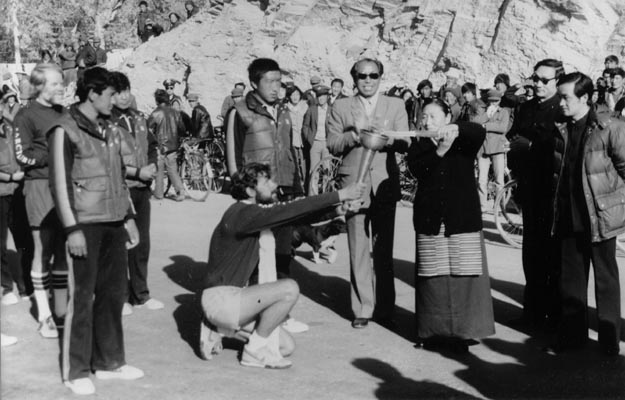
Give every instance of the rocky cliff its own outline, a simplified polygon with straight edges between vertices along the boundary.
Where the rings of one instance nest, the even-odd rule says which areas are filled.
[[[333,77],[341,77],[350,86],[349,69],[355,60],[366,55],[378,57],[386,67],[383,85],[406,84],[414,88],[421,79],[429,78],[436,86],[444,81],[444,70],[454,63],[462,72],[462,80],[475,82],[481,87],[491,86],[495,73],[508,72],[514,83],[529,75],[535,62],[546,57],[562,59],[568,71],[579,70],[596,77],[603,67],[603,58],[611,52],[625,59],[625,1],[618,0],[303,0],[258,2],[235,0],[225,4],[215,1],[180,27],[140,46],[123,62],[121,69],[130,75],[140,108],[146,111],[154,107],[152,94],[165,78],[183,79],[191,91],[199,93],[202,102],[215,117],[222,101],[236,81],[247,81],[246,67],[252,59],[262,56],[276,58],[285,72],[285,79],[293,81],[302,88],[308,88],[309,76],[319,74],[327,85]]]

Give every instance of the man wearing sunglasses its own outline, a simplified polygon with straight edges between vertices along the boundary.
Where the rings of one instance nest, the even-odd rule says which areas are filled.
[[[392,323],[395,298],[393,263],[393,240],[396,203],[400,197],[398,170],[394,151],[406,152],[409,142],[390,139],[385,149],[376,154],[364,181],[368,186],[364,208],[346,218],[350,254],[352,310],[355,318],[352,323],[353,328],[365,328],[372,317],[382,324]],[[408,117],[402,100],[381,95],[379,91],[380,82],[384,71],[382,62],[374,59],[367,58],[356,61],[350,72],[358,90],[357,96],[337,100],[331,108],[326,122],[327,146],[331,153],[344,157],[338,173],[342,188],[356,181],[363,148],[360,144],[360,133],[362,129],[408,131]],[[370,235],[373,235],[373,261],[369,249]]]
[[[560,99],[557,93],[557,81],[565,73],[561,61],[550,59],[543,59],[536,64],[531,78],[534,84],[535,97],[521,105],[512,127],[508,135],[511,139],[511,149],[508,155],[508,163],[514,175],[519,181],[518,199],[521,203],[523,211],[523,238],[522,261],[526,284],[524,292],[524,307],[522,317],[512,323],[537,328],[555,327],[558,317],[558,263],[554,256],[555,247],[550,235],[549,228],[552,206],[551,183],[553,172],[554,139],[556,132],[554,122],[561,120]]]

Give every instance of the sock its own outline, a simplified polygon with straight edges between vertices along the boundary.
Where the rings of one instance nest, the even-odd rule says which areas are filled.
[[[33,283],[34,291],[34,295],[37,307],[38,313],[38,320],[43,321],[48,318],[51,314],[48,297],[48,292],[45,287],[49,285],[49,276],[48,272],[41,272],[31,271],[31,276]]]
[[[68,298],[67,279],[68,275],[68,271],[52,271],[52,286],[53,290],[54,310],[56,317],[62,317],[66,314]]]
[[[248,340],[247,346],[249,350],[253,351],[257,350],[262,347],[267,345],[268,341],[268,338],[264,338],[259,335],[258,335],[256,330],[254,330],[250,336]]]

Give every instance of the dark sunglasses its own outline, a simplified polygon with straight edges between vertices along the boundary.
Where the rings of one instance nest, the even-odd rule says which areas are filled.
[[[174,86],[166,86],[165,89],[174,89]]]
[[[371,78],[372,80],[376,80],[380,78],[380,74],[378,73],[362,74],[364,73],[357,73],[357,76],[358,80],[364,80],[368,78]]]
[[[539,81],[543,84],[545,85],[549,83],[552,80],[556,79],[556,77],[550,78],[546,78],[540,77],[535,74],[534,73],[531,77],[531,79],[534,83],[538,83]]]

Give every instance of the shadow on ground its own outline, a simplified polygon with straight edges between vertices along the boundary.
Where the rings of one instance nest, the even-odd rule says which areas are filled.
[[[402,375],[398,370],[388,363],[372,358],[361,358],[353,360],[352,364],[359,369],[380,380],[379,386],[374,393],[377,399],[466,399],[476,399],[476,397],[435,382],[427,381],[419,381],[408,378]]]

